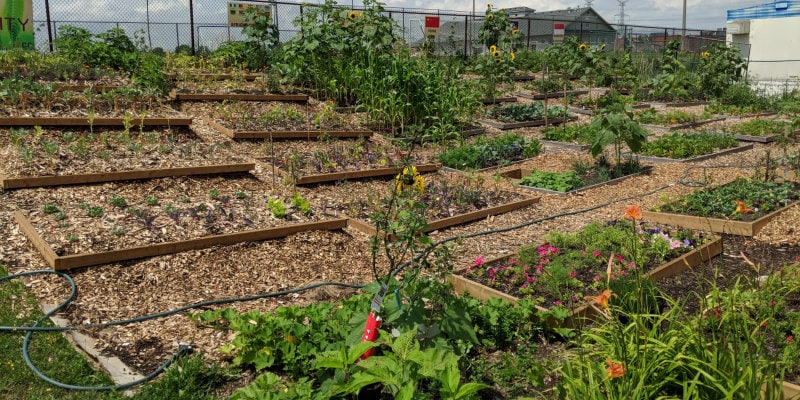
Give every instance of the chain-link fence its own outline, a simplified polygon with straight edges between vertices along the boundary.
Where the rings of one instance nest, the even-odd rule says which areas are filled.
[[[59,26],[70,25],[85,28],[96,34],[114,28],[121,28],[133,39],[152,48],[175,51],[181,48],[196,52],[202,50],[213,50],[225,41],[237,41],[245,38],[241,28],[227,26],[227,6],[226,2],[193,0],[173,1],[139,0],[92,2],[69,0],[34,0],[34,16],[37,48],[41,50],[52,49],[52,41],[57,38]],[[576,36],[589,45],[606,44],[609,50],[658,51],[671,39],[683,40],[684,50],[700,51],[717,42],[725,42],[724,32],[703,30],[608,24],[591,9],[569,9],[562,12],[535,13],[529,9],[521,7],[510,10],[509,15],[523,36],[523,46],[528,49],[542,50],[553,43],[554,23],[564,24],[564,37]],[[384,13],[397,22],[398,35],[412,48],[417,48],[425,41],[424,22],[426,16],[438,16],[440,20],[439,34],[436,38],[436,48],[439,53],[467,56],[484,50],[476,39],[484,16],[470,13],[427,9],[387,8]],[[271,4],[273,19],[280,33],[280,41],[287,41],[300,32],[293,22],[314,4],[288,3],[254,0],[249,3]]]

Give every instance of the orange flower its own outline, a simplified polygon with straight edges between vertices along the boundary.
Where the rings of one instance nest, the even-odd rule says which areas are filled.
[[[612,296],[617,297],[610,289],[606,289],[597,296],[586,296],[586,299],[594,301],[599,305],[607,309],[609,306],[609,301]]]
[[[614,363],[611,359],[607,357],[605,361],[608,366],[606,369],[608,376],[610,379],[622,377],[625,373],[625,369],[622,363]]]
[[[735,200],[733,201],[737,203],[737,207],[733,214],[743,214],[752,213],[755,211],[752,209],[747,207],[746,203],[740,200]]]
[[[625,210],[625,219],[627,219],[640,220],[642,216],[640,207],[635,205],[634,205],[627,207]]]

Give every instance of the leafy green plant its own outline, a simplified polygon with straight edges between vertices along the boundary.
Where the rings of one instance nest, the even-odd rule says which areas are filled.
[[[145,200],[146,204],[152,206],[158,205],[159,203],[159,199],[157,196],[153,195],[149,195]]]
[[[491,112],[492,117],[505,122],[512,122],[533,121],[542,119],[546,116],[551,119],[567,116],[567,112],[565,108],[561,106],[549,106],[545,111],[544,103],[540,101],[523,104],[509,104],[493,108]]]
[[[124,196],[118,195],[113,195],[109,197],[108,202],[112,206],[120,208],[124,208],[128,206],[128,204]]]
[[[278,197],[274,198],[270,197],[268,200],[268,206],[273,216],[277,218],[285,218],[286,214],[286,205],[283,200]]]
[[[211,189],[208,193],[208,197],[211,199],[215,199],[219,198],[220,194],[219,190],[215,189]]]
[[[698,121],[709,118],[711,116],[705,112],[701,114],[693,114],[678,110],[670,110],[666,112],[659,112],[655,109],[651,108],[644,111],[638,112],[635,114],[635,118],[639,123],[662,125],[672,125]]]
[[[300,210],[303,215],[309,215],[311,212],[310,205],[309,201],[303,198],[298,192],[294,192],[292,199],[292,205]]]
[[[101,217],[104,213],[104,209],[103,211],[102,207],[96,206],[88,206],[86,210],[87,210],[87,214],[89,217],[96,218]]]
[[[715,44],[701,54],[701,60],[698,68],[699,72],[700,84],[703,91],[713,97],[721,97],[729,87],[744,80],[744,76],[747,66],[747,61],[743,58],[739,49],[725,44]]]
[[[47,214],[52,214],[56,213],[60,211],[59,207],[55,204],[51,203],[47,203],[49,204],[45,204],[42,208],[42,211]]]
[[[765,119],[758,118],[756,119],[752,119],[745,122],[733,125],[727,128],[730,132],[741,135],[759,136],[772,135],[787,135],[791,133],[800,126],[800,122],[791,123],[793,122]]]
[[[523,177],[519,182],[520,185],[546,189],[562,192],[566,192],[583,187],[585,183],[580,177],[576,171],[570,170],[563,172],[552,172],[536,170],[532,170],[528,175]]]
[[[590,125],[581,124],[569,125],[565,124],[557,127],[553,126],[545,128],[542,132],[543,138],[547,140],[558,141],[562,142],[591,143],[597,133],[592,131]]]
[[[622,145],[625,143],[632,153],[638,153],[647,139],[647,132],[633,117],[633,111],[630,106],[620,103],[614,103],[602,109],[600,114],[594,117],[590,125],[590,129],[595,132],[595,136],[590,147],[590,153],[595,157],[601,154],[605,146],[613,143],[616,162],[616,172],[621,173],[623,169],[622,166]]]
[[[703,155],[710,154],[714,152],[738,146],[739,142],[731,135],[719,134],[711,132],[684,132],[682,133],[674,133],[656,138],[655,140],[645,143],[640,150],[640,154],[652,156],[682,159]]]
[[[696,191],[683,197],[677,201],[665,204],[655,208],[658,211],[717,218],[728,218],[738,220],[752,220],[800,199],[797,193],[796,184],[789,182],[780,183],[743,178],[738,178],[728,184]]]
[[[509,133],[493,139],[479,138],[473,143],[462,145],[439,155],[438,159],[443,165],[453,168],[465,170],[488,168],[536,156],[541,152],[542,145],[538,140],[525,138],[516,134]]]

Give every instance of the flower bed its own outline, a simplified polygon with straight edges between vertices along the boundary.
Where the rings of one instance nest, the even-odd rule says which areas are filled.
[[[531,140],[516,134],[506,134],[492,139],[481,137],[473,142],[452,149],[438,156],[438,160],[446,167],[461,171],[469,171],[480,170],[507,165],[537,156],[541,151],[541,143],[537,140]]]
[[[721,240],[692,231],[675,229],[625,220],[602,223],[593,223],[574,233],[550,232],[542,243],[523,246],[516,254],[489,261],[479,256],[472,265],[452,277],[455,288],[483,298],[499,295],[507,301],[529,300],[543,308],[561,307],[571,311],[572,317],[583,316],[588,311],[587,300],[598,301],[604,288],[620,295],[634,289],[634,280],[640,276],[659,279],[674,275],[708,260],[721,252]]]
[[[733,182],[712,188],[697,191],[678,199],[643,213],[643,218],[648,221],[693,229],[701,229],[714,232],[753,236],[770,220],[800,200],[800,183],[792,182],[766,182],[754,179],[737,178]]]

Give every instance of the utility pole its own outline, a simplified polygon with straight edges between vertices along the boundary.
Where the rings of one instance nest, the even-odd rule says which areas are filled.
[[[687,0],[683,0],[683,4],[682,23],[681,46],[681,49],[684,50],[685,39],[686,33],[686,29],[687,7]]]
[[[625,13],[625,7],[626,3],[630,0],[618,0],[619,8],[619,15],[618,13],[619,18],[618,25],[622,26],[625,25],[625,18],[626,14]]]

